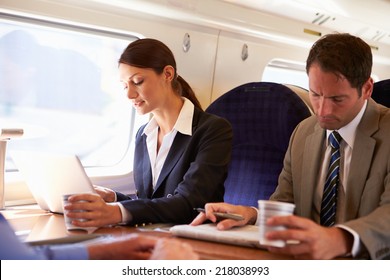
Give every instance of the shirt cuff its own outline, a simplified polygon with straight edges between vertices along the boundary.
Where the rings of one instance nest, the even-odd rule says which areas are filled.
[[[118,202],[114,203],[118,205],[121,212],[122,218],[122,224],[127,224],[132,221],[132,217],[131,213],[120,203]]]
[[[360,238],[357,232],[348,227],[344,225],[337,225],[335,226],[343,229],[347,231],[352,234],[352,235],[354,239],[351,252],[350,252],[354,258],[355,257],[357,256],[361,249],[360,242]]]
[[[57,245],[49,246],[35,247],[37,252],[38,251],[48,259],[51,260],[87,260],[89,257],[88,251],[85,245],[77,244],[70,244],[68,245]]]
[[[257,214],[257,216],[254,224],[255,226],[259,226],[259,212],[258,208],[252,206],[252,208],[256,210]]]
[[[117,202],[117,194],[114,190],[114,202]]]

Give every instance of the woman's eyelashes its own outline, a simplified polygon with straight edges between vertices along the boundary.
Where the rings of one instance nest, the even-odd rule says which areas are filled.
[[[142,79],[138,80],[134,80],[132,81],[133,85],[138,86],[142,84],[144,80]]]
[[[123,90],[127,90],[129,89],[129,85],[131,84],[135,86],[140,86],[144,81],[144,79],[135,79],[133,80],[129,80],[129,82],[123,82]]]

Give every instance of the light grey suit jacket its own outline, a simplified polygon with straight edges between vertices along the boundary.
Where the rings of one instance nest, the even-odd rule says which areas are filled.
[[[352,155],[350,170],[345,197],[345,213],[342,213],[346,220],[342,224],[352,229],[358,233],[364,249],[359,258],[390,259],[390,109],[378,104],[370,98],[367,108],[358,127]],[[322,146],[325,140],[326,131],[319,126],[314,115],[300,123],[296,128],[291,137],[289,147],[285,156],[283,169],[279,177],[278,187],[270,199],[295,203],[297,215],[313,219],[313,198],[318,179],[321,157]]]

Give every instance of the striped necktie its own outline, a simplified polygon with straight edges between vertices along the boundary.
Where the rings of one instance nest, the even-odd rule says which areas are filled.
[[[336,209],[337,189],[339,182],[340,156],[339,145],[342,139],[340,135],[337,131],[333,131],[329,136],[329,142],[331,146],[331,156],[327,175],[325,183],[322,201],[321,207],[320,220],[321,225],[329,227],[335,224],[336,213]]]

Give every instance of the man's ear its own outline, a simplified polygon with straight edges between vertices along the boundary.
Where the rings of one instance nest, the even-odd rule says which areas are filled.
[[[362,89],[362,95],[365,99],[369,99],[367,98],[371,97],[373,89],[374,82],[372,78],[370,77],[363,86]]]

